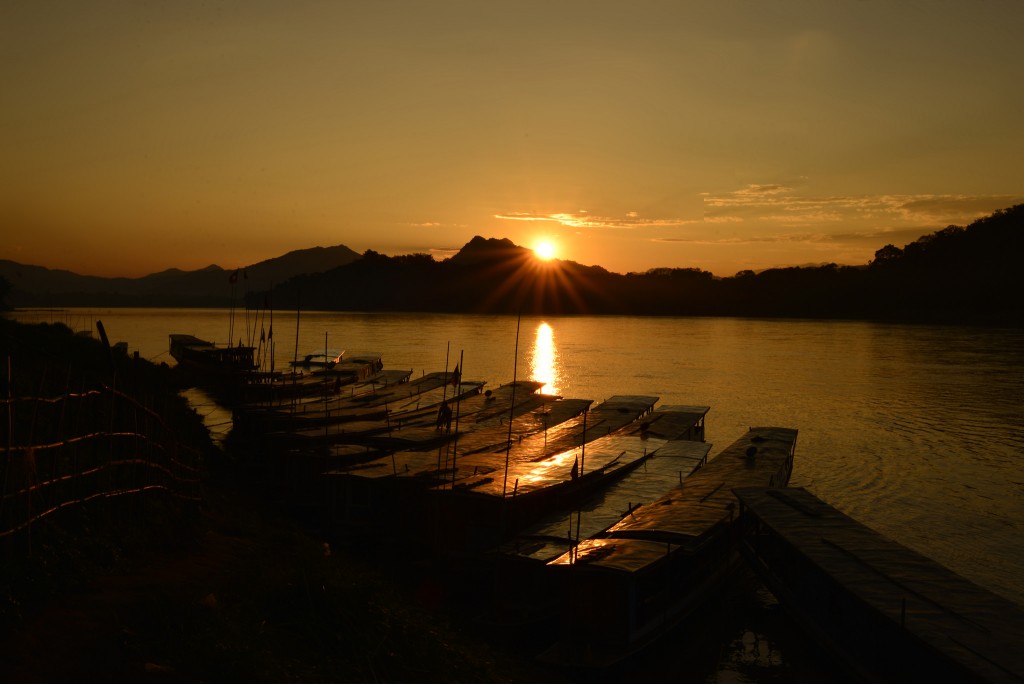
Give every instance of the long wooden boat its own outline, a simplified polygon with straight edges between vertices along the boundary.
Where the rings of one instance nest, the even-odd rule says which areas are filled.
[[[565,399],[536,393],[541,383],[518,381],[496,389],[473,423],[461,423],[452,440],[435,449],[398,451],[361,463],[328,471],[324,474],[328,499],[326,524],[340,533],[379,534],[392,530],[421,531],[424,524],[422,509],[424,492],[439,483],[473,474],[476,467],[464,464],[456,455],[465,440],[480,449],[489,449],[494,467],[498,467],[498,448],[504,450],[509,444],[509,417],[513,415],[511,429],[515,446],[537,440],[543,445],[543,430],[555,431],[564,423],[572,422],[590,406],[590,400]],[[513,405],[511,398],[513,386],[518,387]],[[490,414],[499,408],[502,419]]]
[[[236,378],[256,370],[255,355],[255,347],[239,345],[219,347],[212,342],[185,334],[169,334],[169,353],[180,366],[212,379]]]
[[[676,411],[652,411],[656,397],[615,397],[599,407],[609,413],[606,421],[593,421],[604,428],[600,436],[552,455],[543,454],[536,458],[510,458],[508,467],[475,474],[435,488],[432,498],[440,516],[439,544],[453,550],[477,550],[498,544],[548,515],[577,507],[584,501],[639,466],[665,441],[656,437],[659,426],[675,435],[694,435],[698,425],[701,433],[708,407],[689,407]],[[472,464],[474,459],[463,459]]]
[[[647,424],[620,431],[606,438],[611,448],[643,455],[640,463],[574,506],[561,506],[482,557],[483,573],[493,579],[493,586],[488,589],[492,598],[483,619],[493,628],[500,628],[510,637],[541,630],[549,634],[559,600],[549,563],[575,547],[579,541],[599,534],[632,513],[637,507],[653,502],[707,462],[711,445],[703,440],[703,432],[691,429],[698,423],[702,424],[709,407],[663,406],[653,411]]]
[[[438,388],[423,392],[393,407],[385,406],[372,406],[355,408],[350,411],[338,410],[320,420],[318,425],[302,428],[293,426],[283,431],[266,434],[267,439],[277,444],[306,445],[353,443],[365,443],[368,439],[380,437],[382,441],[387,442],[389,433],[393,434],[404,426],[425,426],[432,422],[436,424],[438,413],[442,406],[450,406],[482,393],[485,383],[481,381],[463,381],[455,389]],[[432,434],[419,434],[429,442],[445,441],[446,437],[437,431]]]
[[[969,581],[928,558],[897,543],[840,512],[803,488],[787,489],[742,488],[735,492],[741,503],[741,519],[748,528],[741,547],[756,571],[788,611],[805,627],[808,634],[866,682],[1024,682],[1024,653],[1019,642],[1024,634],[1024,608]]]
[[[289,433],[351,421],[385,419],[391,410],[400,410],[418,402],[422,405],[434,404],[439,400],[433,396],[444,392],[450,398],[456,391],[450,386],[451,374],[442,372],[428,373],[410,381],[404,371],[401,380],[379,383],[374,380],[379,374],[352,387],[360,387],[369,391],[333,392],[327,385],[321,385],[320,396],[303,401],[291,402],[270,406],[252,405],[240,408],[236,413],[236,430],[247,435],[261,435],[274,432]],[[475,392],[481,382],[467,383],[467,388]],[[430,400],[424,400],[429,394]]]
[[[249,378],[239,390],[239,402],[246,411],[258,408],[272,409],[276,406],[287,406],[287,410],[293,410],[296,400],[326,401],[349,395],[353,388],[382,380],[386,383],[397,377],[403,383],[411,374],[412,370],[391,372],[384,371],[381,353],[357,353],[349,354],[343,352],[337,357],[305,365],[294,365],[289,373],[263,373]]]
[[[297,359],[289,362],[292,367],[301,368],[330,368],[342,361],[345,351],[336,349],[328,349],[305,354],[302,359]]]
[[[740,561],[736,535],[739,504],[731,489],[744,486],[786,486],[791,474],[798,430],[778,427],[753,428],[658,500],[633,510],[626,518],[599,534],[580,542],[575,548],[549,563],[558,578],[557,590],[562,597],[559,640],[540,657],[545,661],[575,668],[605,668],[632,657],[685,618],[734,572]]]

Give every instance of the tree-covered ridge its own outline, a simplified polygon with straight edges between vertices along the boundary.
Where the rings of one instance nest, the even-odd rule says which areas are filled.
[[[950,226],[899,248],[889,244],[878,250],[872,263],[862,266],[828,265],[770,269],[759,273],[745,271],[724,279],[694,268],[660,268],[623,275],[569,261],[538,262],[529,250],[507,241],[476,237],[452,258],[438,263],[425,253],[390,257],[369,250],[353,263],[322,273],[299,276],[273,290],[274,307],[358,311],[412,311],[553,314],[698,315],[835,318],[869,318],[929,321],[1023,323],[1020,278],[1016,265],[1024,252],[1024,205],[1018,205],[979,220],[966,227]],[[249,300],[254,305],[267,299],[260,293]]]
[[[369,249],[360,256],[345,247],[303,250],[231,272],[216,266],[189,273],[172,270],[138,279],[102,279],[0,261],[0,302],[15,306],[230,306],[246,293],[248,306],[331,310],[541,314],[698,315],[770,317],[861,318],[912,321],[1023,323],[1018,270],[1024,237],[1024,205],[1018,205],[982,218],[966,227],[950,226],[899,248],[890,244],[879,249],[871,263],[859,266],[828,265],[745,271],[724,279],[697,268],[655,268],[642,273],[619,274],[569,261],[543,262],[509,240],[475,237],[452,258],[438,262],[426,253],[389,257]],[[335,266],[325,270],[324,259],[333,259]]]

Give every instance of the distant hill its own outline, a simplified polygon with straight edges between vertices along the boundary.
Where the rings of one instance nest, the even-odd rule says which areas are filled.
[[[0,261],[0,274],[12,284],[8,302],[15,306],[226,306],[230,300],[229,278],[237,274],[236,293],[245,293],[248,307],[263,307],[271,290],[273,307],[329,310],[482,313],[792,317],[1024,325],[1020,264],[1024,259],[1024,205],[1018,205],[982,218],[966,227],[950,226],[899,248],[888,244],[877,251],[873,262],[860,266],[824,265],[745,271],[724,279],[696,268],[658,268],[624,275],[570,261],[540,262],[531,251],[507,240],[476,236],[451,258],[436,262],[428,253],[388,257],[370,249],[360,256],[343,246],[302,250],[231,272],[214,265],[191,273],[172,269],[137,279],[104,279]]]
[[[529,250],[504,239],[475,237],[450,259],[439,262],[424,254],[389,257],[370,251],[350,264],[325,272],[299,276],[274,288],[274,307],[291,308],[301,301],[303,308],[364,311],[416,311],[490,313],[744,316],[870,319],[933,322],[1023,324],[1024,316],[1019,265],[1024,257],[1024,205],[1018,205],[979,220],[966,227],[951,226],[900,248],[888,244],[877,251],[873,262],[860,266],[817,265],[742,272],[728,279],[694,268],[660,268],[623,275],[569,261],[538,262]]]
[[[343,245],[297,250],[235,271],[212,265],[193,271],[170,269],[138,278],[108,278],[81,275],[65,270],[55,270],[0,259],[0,277],[5,277],[12,287],[7,302],[15,307],[45,306],[226,306],[230,304],[232,292],[231,278],[237,273],[235,281],[236,297],[253,290],[269,290],[276,284],[305,273],[326,271],[349,263],[359,258],[359,254]]]

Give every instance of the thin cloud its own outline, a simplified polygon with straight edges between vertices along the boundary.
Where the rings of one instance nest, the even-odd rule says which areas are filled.
[[[654,227],[675,227],[692,224],[701,223],[701,220],[673,218],[648,218],[640,217],[637,212],[631,211],[620,217],[610,217],[594,215],[585,210],[579,210],[575,212],[547,213],[523,212],[511,212],[495,215],[495,218],[505,220],[557,222],[564,226],[577,229],[630,229]]]
[[[1022,202],[1022,197],[1007,195],[964,195],[940,194],[836,196],[816,197],[797,194],[792,188],[782,185],[749,185],[734,191],[718,194],[704,193],[705,215],[707,220],[715,222],[753,220],[768,223],[796,224],[833,223],[852,221],[874,221],[896,223],[968,222],[992,212]]]

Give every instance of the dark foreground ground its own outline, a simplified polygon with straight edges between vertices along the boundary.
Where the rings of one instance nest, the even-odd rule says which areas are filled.
[[[10,682],[95,681],[151,681],[384,682],[455,681],[461,682],[554,681],[528,661],[500,651],[451,624],[393,584],[385,572],[328,546],[283,516],[262,508],[245,493],[220,486],[211,491],[205,509],[191,524],[189,534],[156,532],[148,547],[136,539],[116,550],[102,541],[104,563],[96,562],[96,549],[79,566],[56,571],[67,575],[70,587],[49,586],[48,595],[24,600],[9,594],[0,648],[1,680]],[[33,556],[37,563],[68,563],[74,552],[38,546]],[[66,537],[62,544],[78,543]]]
[[[611,681],[784,682],[834,681],[836,676],[814,661],[780,609],[757,588],[714,600],[693,625],[680,630],[641,659],[614,673],[568,673],[549,670],[532,659],[530,634],[499,636],[480,628],[470,615],[443,607],[426,587],[436,584],[415,566],[397,567],[379,555],[363,560],[355,548],[331,548],[303,527],[236,488],[212,486],[205,507],[185,529],[153,531],[149,539],[131,538],[113,544],[97,534],[104,562],[98,562],[96,549],[74,569],[60,569],[70,581],[26,602],[9,595],[0,648],[3,682],[95,681],[256,682],[506,682]],[[37,562],[66,563],[76,552],[40,546],[34,555]],[[59,544],[78,545],[69,535]]]

